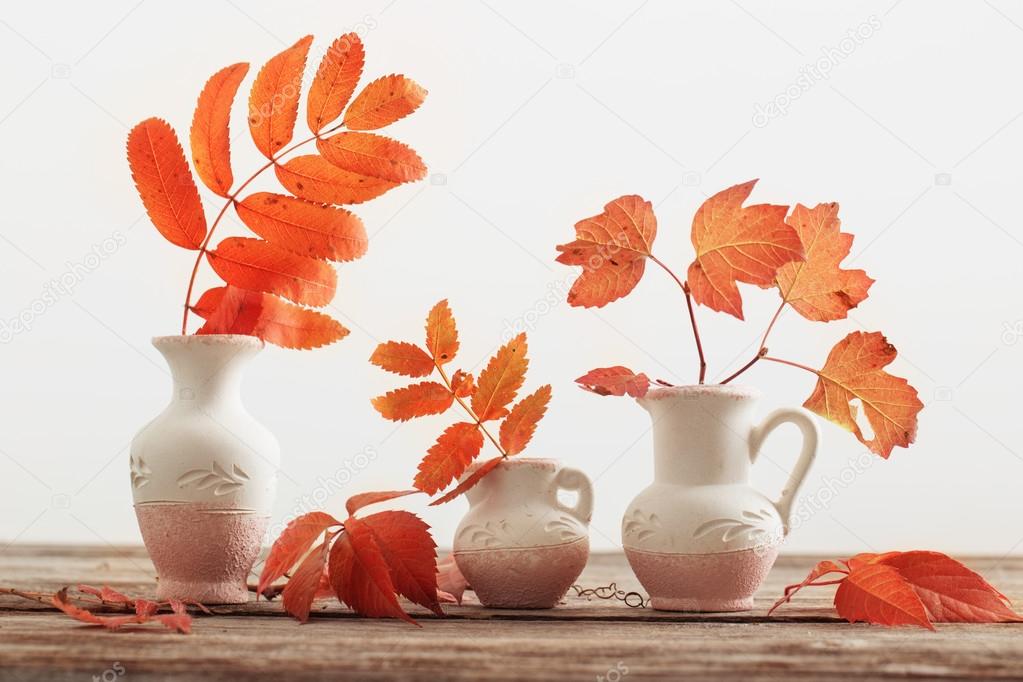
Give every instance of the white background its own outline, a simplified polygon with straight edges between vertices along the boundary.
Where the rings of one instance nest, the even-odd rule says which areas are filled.
[[[883,330],[901,353],[891,370],[910,379],[925,401],[916,444],[885,461],[869,456],[850,434],[824,423],[825,443],[804,491],[809,517],[793,534],[787,550],[833,552],[921,548],[1002,555],[1023,549],[1023,423],[1019,388],[1023,357],[1021,171],[1023,8],[1011,2],[667,2],[539,2],[371,0],[355,2],[127,2],[5,3],[0,10],[0,197],[0,320],[28,319],[32,329],[4,335],[0,355],[0,539],[6,542],[133,543],[140,540],[130,502],[127,447],[132,436],[169,398],[169,377],[149,337],[175,333],[192,255],[165,242],[145,218],[124,161],[124,138],[134,121],[160,114],[186,138],[195,97],[210,73],[237,60],[259,64],[306,33],[316,34],[315,55],[345,30],[359,30],[368,48],[367,75],[406,72],[431,91],[421,111],[388,131],[419,150],[434,175],[356,209],[373,235],[368,257],[340,268],[339,293],[330,311],[353,331],[343,343],[312,353],[269,348],[251,368],[244,391],[249,408],[279,436],[284,452],[275,523],[322,504],[337,513],[351,492],[408,486],[420,456],[455,413],[396,427],[373,412],[368,399],[402,383],[366,362],[377,342],[393,338],[420,341],[424,315],[439,298],[449,298],[461,328],[463,366],[476,371],[515,326],[527,319],[532,362],[527,388],[553,383],[555,399],[528,452],[584,468],[595,481],[597,505],[591,536],[596,547],[613,548],[626,503],[652,476],[648,415],[627,400],[599,398],[576,389],[571,380],[592,367],[621,363],[676,383],[693,381],[697,362],[679,292],[662,272],[651,269],[631,296],[596,312],[568,307],[562,296],[576,271],[554,263],[555,245],[573,238],[573,224],[619,194],[640,193],[655,203],[660,229],[654,253],[683,272],[692,256],[688,226],[703,198],[736,182],[761,177],[752,200],[776,203],[839,201],[844,229],[856,234],[852,263],[877,279],[869,299],[845,321],[822,325],[785,314],[770,341],[773,354],[819,366],[833,343],[853,329]],[[776,304],[776,294],[745,287],[746,323],[700,309],[712,376],[719,378],[748,358]],[[814,386],[811,374],[762,364],[746,376],[768,394],[763,408],[802,403]],[[794,432],[773,437],[755,474],[759,485],[779,487],[797,446]],[[233,124],[235,177],[246,177],[259,162],[238,106]],[[414,501],[446,546],[466,503],[462,499],[437,511]],[[754,111],[781,96],[787,112],[754,125]],[[49,281],[73,278],[73,291],[42,301]],[[828,59],[829,77],[798,81],[821,58]],[[870,35],[857,43],[844,39],[859,28]],[[360,470],[355,456],[366,451],[373,460]]]

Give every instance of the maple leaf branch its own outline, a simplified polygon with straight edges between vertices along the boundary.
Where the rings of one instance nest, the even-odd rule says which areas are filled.
[[[723,385],[727,384],[742,374],[749,369],[761,359],[765,357],[768,351],[766,344],[768,338],[772,330],[788,302],[784,297],[781,303],[769,323],[760,343],[759,349],[752,359],[735,372],[719,383]]]
[[[773,357],[765,354],[762,358],[764,360],[799,368],[814,374],[814,375],[821,376],[819,371],[808,366],[787,360]]]
[[[648,256],[652,261],[658,265],[677,283],[684,293],[688,312],[699,358],[699,384],[705,384],[706,370],[707,366],[693,306],[691,292],[687,282],[683,282],[676,274],[661,261],[650,253]]]
[[[472,420],[481,431],[494,445],[501,454],[502,458],[507,458],[508,454],[501,446],[471,408],[454,390],[452,382],[443,368],[434,357],[434,364],[446,386],[455,400],[465,410]]]
[[[220,210],[210,227],[205,238],[200,246],[190,277],[186,293],[182,323],[181,335],[186,335],[188,318],[190,311],[192,294],[199,267],[205,254],[207,253],[209,244],[216,228],[230,206],[236,203],[237,196],[253,181],[269,168],[277,165],[279,160],[296,149],[322,137],[330,134],[345,126],[343,122],[331,128],[313,135],[282,150],[260,168],[226,197],[226,202]]]

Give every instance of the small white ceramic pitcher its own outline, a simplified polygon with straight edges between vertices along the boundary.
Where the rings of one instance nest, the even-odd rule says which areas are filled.
[[[637,402],[649,412],[653,421],[655,480],[632,501],[623,518],[622,535],[624,548],[630,564],[657,609],[695,611],[736,611],[752,609],[754,595],[773,565],[780,544],[788,532],[792,505],[817,451],[819,434],[815,419],[803,409],[778,409],[758,423],[754,418],[760,393],[748,387],[703,385],[654,389]],[[801,452],[785,488],[775,500],[750,486],[750,470],[767,436],[780,425],[791,422],[801,430],[803,441]]]
[[[239,396],[243,366],[264,347],[261,339],[241,334],[156,337],[152,342],[167,360],[174,380],[170,404],[134,437],[130,450],[130,472],[135,508],[142,536],[158,573],[157,599],[185,599],[208,603],[243,603],[248,600],[247,577],[259,552],[274,500],[280,447],[273,435],[247,412]]]
[[[588,525],[592,516],[593,496],[591,483],[581,470],[561,466],[555,459],[516,458],[505,459],[467,493],[470,509],[457,528],[453,545],[455,561],[483,605],[496,608],[551,608],[558,603],[583,570],[589,555]],[[562,490],[575,492],[578,500],[569,507],[559,501],[558,494]],[[478,466],[478,462],[465,473],[468,477]]]

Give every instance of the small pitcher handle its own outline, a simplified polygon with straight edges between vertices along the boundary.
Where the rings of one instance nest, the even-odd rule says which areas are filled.
[[[749,441],[751,463],[755,462],[766,438],[779,426],[786,423],[791,423],[797,426],[801,432],[803,441],[799,457],[778,499],[774,504],[782,520],[785,536],[789,534],[792,508],[797,494],[817,453],[820,437],[819,429],[816,421],[808,411],[800,408],[781,408],[771,413],[758,425],[752,429]]]
[[[591,482],[584,472],[576,468],[564,467],[559,470],[555,478],[555,485],[560,489],[577,493],[578,497],[575,505],[570,507],[558,501],[558,507],[574,516],[584,524],[589,524],[592,516],[593,504],[593,492]]]

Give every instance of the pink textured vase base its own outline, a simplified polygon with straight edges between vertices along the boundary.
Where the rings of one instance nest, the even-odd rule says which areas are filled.
[[[483,605],[492,608],[546,609],[556,606],[579,576],[586,564],[589,554],[589,539],[585,537],[566,544],[531,548],[476,550],[454,553],[456,564]]]
[[[763,582],[773,565],[778,553],[777,545],[735,551],[709,554],[674,554],[642,551],[626,547],[625,552],[631,567],[650,597],[650,605],[657,610],[674,611],[719,612],[745,611],[753,608],[753,595]]]
[[[241,604],[249,601],[248,575],[258,555],[269,518],[251,511],[226,509],[202,503],[162,504],[136,505],[136,513],[144,542],[156,569],[158,577],[156,596],[158,600],[174,599],[195,601],[205,604]]]

